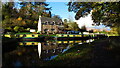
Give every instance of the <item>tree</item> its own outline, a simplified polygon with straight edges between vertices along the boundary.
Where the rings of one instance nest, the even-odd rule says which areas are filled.
[[[62,18],[58,15],[54,15],[53,18],[57,18],[60,19]]]
[[[47,8],[48,4],[44,2],[21,2],[20,5],[21,5],[20,14],[18,15],[22,15],[22,16],[24,19],[26,23],[26,26],[24,27],[28,28],[28,27],[36,29],[38,28],[33,26],[37,26],[36,20],[37,22],[40,14],[42,17],[50,17],[50,15],[51,11],[50,13],[51,8]]]
[[[97,25],[101,25],[99,24],[102,23],[107,26],[110,26],[111,28],[114,27],[120,28],[117,26],[120,26],[119,20],[120,22],[120,16],[119,18],[120,14],[120,9],[118,9],[120,5],[119,2],[69,2],[68,5],[69,6],[68,9],[71,13],[72,11],[76,13],[75,18],[77,20],[81,17],[88,15],[92,10],[92,19],[93,19],[95,24]],[[120,32],[120,30],[117,31]]]
[[[14,30],[12,28],[14,27],[13,23],[16,21],[12,20],[17,18],[17,13],[18,13],[16,8],[14,8],[14,4],[16,3],[13,2],[6,2],[8,3],[3,3],[2,6],[2,26],[4,30],[6,30],[6,29],[10,31]],[[10,28],[12,29],[7,29]],[[7,31],[5,31],[5,32],[6,32]]]
[[[86,26],[85,25],[81,27],[80,31],[82,35],[82,38],[84,36],[83,33],[84,32],[86,31]]]
[[[89,30],[89,33],[93,33],[93,30]]]
[[[86,30],[86,26],[85,25],[81,27],[81,29],[84,33]]]
[[[79,31],[80,28],[79,28],[77,23],[75,22],[70,22],[68,25],[71,30],[75,31]]]
[[[110,31],[111,36],[112,35],[119,36],[120,32],[119,33],[120,27],[113,27]]]
[[[49,11],[49,16],[51,19],[52,16],[51,11]]]
[[[67,19],[64,19],[64,23],[67,23],[68,22]]]
[[[44,2],[19,2],[21,3],[13,2],[5,2],[7,3],[3,3],[2,6],[2,25],[4,29],[12,28],[8,30],[10,30],[14,32],[17,32],[17,30],[16,28],[15,30],[13,29],[17,27],[16,26],[20,28],[21,29],[18,29],[20,31],[24,30],[22,29],[32,28],[36,29],[37,27],[37,23],[39,18],[37,17],[40,15],[42,15],[44,17],[50,17],[50,9],[52,8],[47,8],[48,4],[47,4]],[[16,8],[14,4],[20,4],[20,6],[17,6],[21,8],[18,9],[17,7]]]

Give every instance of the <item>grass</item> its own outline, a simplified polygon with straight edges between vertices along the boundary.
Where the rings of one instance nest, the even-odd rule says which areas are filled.
[[[84,68],[88,67],[92,67],[97,66],[97,67],[101,66],[106,67],[112,67],[119,66],[120,60],[120,41],[116,40],[119,39],[120,39],[119,37],[113,37],[109,38],[103,38],[95,41],[90,44],[84,44],[78,45],[69,49],[69,50],[59,55],[55,58],[53,60],[49,61],[48,62],[43,64],[43,66],[73,66],[86,67]]]
[[[30,32],[22,32],[20,33],[15,33],[18,34],[34,34]]]
[[[91,57],[90,54],[92,50],[92,45],[90,44],[81,44],[83,45],[78,45],[69,49],[69,50],[59,55],[55,58],[53,60],[49,61],[43,65],[44,67],[44,65],[47,66],[72,66],[77,63],[81,63],[78,61],[84,62],[82,61],[87,61],[86,63],[89,61],[87,60],[91,60],[89,58]],[[81,65],[79,64],[80,65],[75,65],[77,66]],[[83,58],[84,56],[84,60]]]
[[[50,35],[44,34],[39,34],[39,36],[52,36],[50,37],[54,36],[53,37],[57,35],[55,34],[48,34]]]

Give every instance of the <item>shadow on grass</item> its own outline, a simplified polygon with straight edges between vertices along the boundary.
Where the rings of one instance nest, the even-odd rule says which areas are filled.
[[[61,54],[54,59],[43,64],[43,66],[73,66],[86,67],[84,68],[89,67],[100,67],[98,66],[103,67],[115,67],[119,66],[120,62],[120,40],[117,39],[120,39],[120,37],[110,37],[108,38],[103,38],[95,41],[89,44],[88,43],[84,44],[78,45],[72,48],[65,52],[66,53]]]

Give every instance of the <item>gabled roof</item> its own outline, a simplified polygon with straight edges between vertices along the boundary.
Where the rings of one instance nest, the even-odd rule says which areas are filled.
[[[52,21],[57,22],[61,23],[63,21],[61,19],[55,18],[42,17],[41,18],[41,22],[43,23],[44,22],[48,22],[46,21],[50,22],[54,22]]]

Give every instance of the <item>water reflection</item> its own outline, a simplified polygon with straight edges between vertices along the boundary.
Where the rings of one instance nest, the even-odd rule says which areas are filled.
[[[64,41],[52,40],[48,40],[50,41],[41,42],[37,42],[27,41],[19,42],[19,44],[16,50],[13,51],[5,54],[5,60],[3,61],[8,61],[4,63],[10,65],[11,62],[13,66],[27,66],[36,65],[44,61],[52,60],[53,59],[60,54],[65,52],[66,51],[70,48],[75,46],[75,45],[84,43],[87,41],[85,40],[70,40]],[[90,42],[94,41],[92,40],[92,39],[88,41]]]
[[[38,43],[38,50],[39,58],[41,58],[41,43]]]
[[[19,45],[22,46],[35,46],[33,47],[37,46],[38,55],[40,59],[47,60],[51,60],[51,58],[56,57],[58,54],[63,53],[69,49],[70,48],[76,45],[77,44],[81,44],[86,42],[87,43],[94,41],[92,40],[94,39],[91,39],[87,40],[70,40],[64,41],[52,40],[44,42],[28,42],[30,41],[23,42],[19,42]]]

